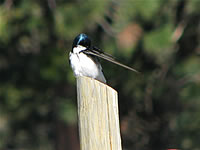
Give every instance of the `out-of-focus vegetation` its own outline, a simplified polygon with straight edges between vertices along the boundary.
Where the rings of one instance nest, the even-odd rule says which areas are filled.
[[[110,1],[102,0],[68,0],[0,0],[0,7],[0,150],[18,150],[22,149],[33,150],[50,150],[79,149],[76,116],[76,93],[75,80],[68,62],[68,55],[74,37],[80,33],[87,33],[93,40],[93,44],[116,57],[122,62],[141,71],[143,75],[138,75],[115,65],[102,61],[104,72],[109,84],[119,92],[120,119],[123,148],[127,150],[150,150],[172,148],[199,150],[200,146],[199,140],[200,136],[200,10],[200,0],[114,0]]]

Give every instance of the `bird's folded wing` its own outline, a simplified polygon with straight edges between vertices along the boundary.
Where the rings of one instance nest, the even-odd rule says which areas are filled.
[[[141,73],[137,71],[137,70],[130,67],[121,63],[118,61],[114,59],[115,58],[110,55],[103,52],[98,49],[95,48],[95,49],[86,50],[82,51],[83,53],[96,56],[100,58],[104,59],[120,66],[135,72],[137,73]]]

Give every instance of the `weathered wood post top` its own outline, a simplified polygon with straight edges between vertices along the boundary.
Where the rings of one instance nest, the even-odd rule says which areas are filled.
[[[79,130],[80,144],[81,150],[121,150],[121,140],[119,123],[118,102],[118,96],[116,91],[112,88],[107,85],[100,82],[91,78],[80,76],[82,77],[77,77],[77,84],[78,116]]]

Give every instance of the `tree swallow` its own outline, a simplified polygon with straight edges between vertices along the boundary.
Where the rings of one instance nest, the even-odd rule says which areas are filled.
[[[106,83],[106,80],[103,73],[101,65],[99,61],[98,57],[106,60],[125,68],[135,72],[139,73],[138,71],[132,68],[121,63],[116,60],[110,55],[105,53],[99,49],[93,46],[91,46],[91,41],[89,37],[85,34],[81,33],[75,38],[73,42],[72,49],[69,55],[69,61],[72,69],[74,73],[75,77],[80,76],[85,76],[93,78],[100,81],[104,83]]]

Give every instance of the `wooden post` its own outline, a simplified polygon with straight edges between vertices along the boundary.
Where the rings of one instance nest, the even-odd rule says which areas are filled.
[[[121,141],[119,124],[118,105],[118,99],[117,92],[113,89],[105,84],[91,78],[85,77],[77,77],[77,86],[78,108],[78,116],[79,130],[80,144],[81,150],[121,150]]]

